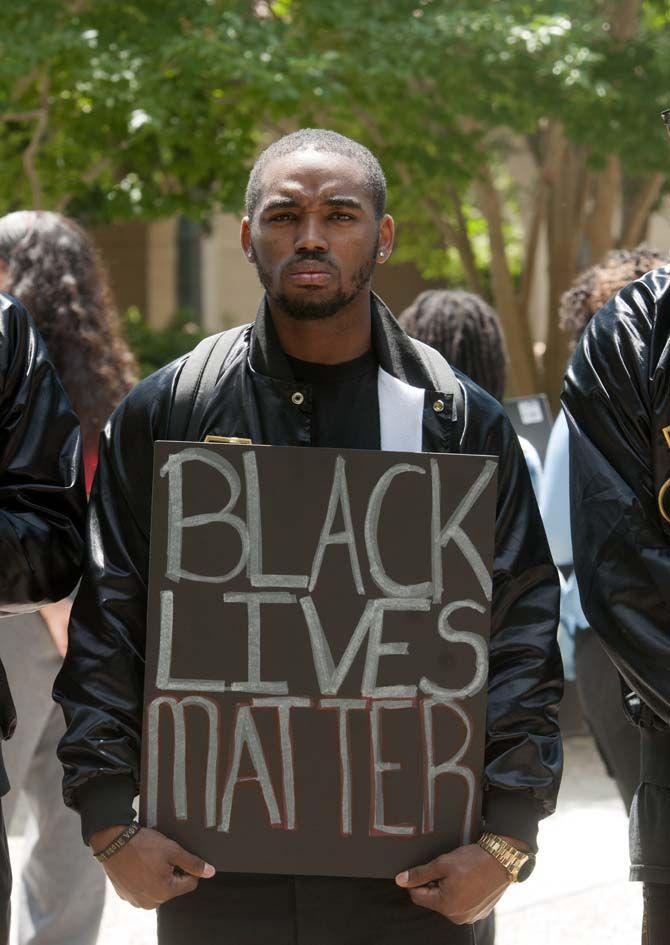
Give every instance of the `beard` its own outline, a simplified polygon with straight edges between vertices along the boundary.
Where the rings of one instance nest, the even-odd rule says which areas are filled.
[[[291,296],[281,291],[274,291],[272,274],[262,266],[256,256],[256,267],[259,279],[270,299],[290,317],[296,320],[307,321],[315,321],[330,318],[352,303],[370,281],[376,264],[377,247],[375,246],[373,254],[354,272],[349,286],[345,288],[340,280],[337,287],[328,297],[312,298],[308,289]],[[301,256],[301,261],[307,260],[324,261],[324,256],[312,253]],[[285,265],[293,264],[293,260]]]

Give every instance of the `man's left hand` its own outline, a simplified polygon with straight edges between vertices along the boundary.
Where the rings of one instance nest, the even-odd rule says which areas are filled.
[[[491,855],[476,844],[461,847],[426,864],[397,875],[395,883],[407,889],[414,904],[440,913],[456,924],[468,924],[486,918],[511,883],[506,869]]]

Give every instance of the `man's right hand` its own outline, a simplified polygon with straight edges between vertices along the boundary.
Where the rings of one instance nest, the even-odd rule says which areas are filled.
[[[154,909],[170,899],[194,891],[200,878],[208,879],[215,875],[215,869],[157,831],[143,827],[129,842],[102,864],[118,895],[135,907],[146,909]],[[126,825],[120,825],[99,831],[91,837],[90,844],[94,853],[100,852],[122,833]]]

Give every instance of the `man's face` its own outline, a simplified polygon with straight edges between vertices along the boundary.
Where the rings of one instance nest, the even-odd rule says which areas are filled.
[[[375,263],[386,259],[392,246],[393,222],[387,215],[381,222],[376,219],[372,198],[366,186],[363,171],[354,161],[344,156],[315,151],[299,151],[273,161],[265,168],[261,182],[261,194],[251,221],[243,220],[242,241],[246,254],[255,263],[260,280],[269,296],[287,314],[297,319],[326,319],[347,306],[363,293],[368,294]]]

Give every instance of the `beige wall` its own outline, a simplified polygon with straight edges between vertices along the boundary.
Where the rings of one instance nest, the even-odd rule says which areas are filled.
[[[109,273],[112,288],[119,311],[123,312],[131,306],[137,306],[143,314],[147,311],[148,299],[148,286],[147,282],[148,254],[147,225],[140,222],[127,222],[107,225],[94,228],[92,233]]]
[[[157,328],[166,327],[172,319],[178,307],[177,298],[177,218],[170,218],[148,224],[147,229],[147,301],[145,315],[149,324]]]
[[[203,324],[206,329],[213,332],[229,326],[248,322],[254,319],[262,291],[257,276],[255,268],[245,257],[240,244],[240,220],[231,214],[220,214],[213,218],[211,233],[202,241],[202,278]]]

